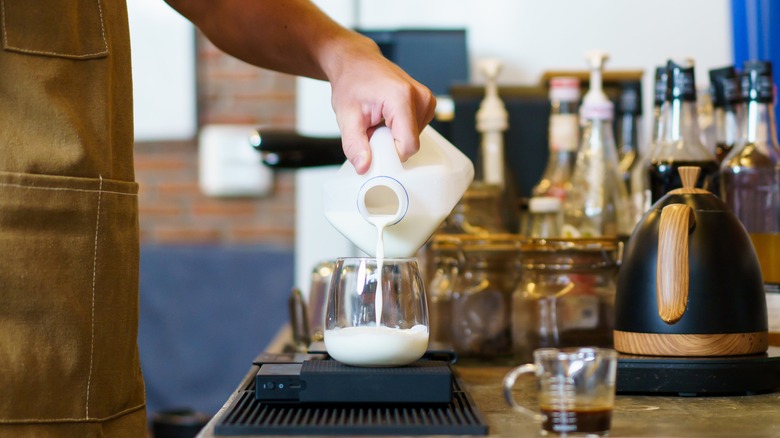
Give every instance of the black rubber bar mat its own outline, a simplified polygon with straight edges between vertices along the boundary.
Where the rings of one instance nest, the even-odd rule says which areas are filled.
[[[449,404],[431,406],[391,404],[358,406],[350,405],[314,405],[259,402],[255,397],[255,379],[250,379],[246,387],[238,393],[215,426],[214,435],[219,436],[277,435],[487,435],[488,427],[483,416],[467,393],[461,387],[457,379],[453,379],[453,397]]]

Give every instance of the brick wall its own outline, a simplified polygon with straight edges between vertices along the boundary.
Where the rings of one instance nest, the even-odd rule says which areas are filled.
[[[294,180],[292,172],[275,172],[273,192],[262,198],[211,198],[200,193],[197,178],[198,166],[197,141],[193,140],[176,142],[149,142],[137,143],[135,149],[136,177],[140,185],[139,205],[142,243],[179,244],[270,244],[292,247],[294,233]],[[198,33],[197,40],[197,82],[199,127],[208,124],[248,124],[270,128],[289,129],[294,128],[295,112],[295,79],[291,76],[256,68],[223,53]]]

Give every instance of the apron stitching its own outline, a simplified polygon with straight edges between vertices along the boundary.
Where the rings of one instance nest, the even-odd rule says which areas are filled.
[[[103,22],[104,20],[102,11],[101,0],[97,0],[96,2],[97,4],[100,17],[101,33],[102,38],[104,43],[105,51],[100,53],[104,53],[108,51],[108,44],[106,38],[104,23]]]
[[[123,416],[139,410],[145,408],[145,403],[141,403],[141,404],[131,407],[112,415],[106,417],[86,419],[82,418],[67,418],[49,419],[43,418],[7,419],[0,419],[0,424],[13,424],[36,423],[71,423],[94,422],[98,422],[109,421]]]
[[[10,45],[8,41],[6,29],[7,28],[5,20],[5,5],[4,0],[0,0],[0,7],[2,11],[3,39],[3,44],[9,49],[17,50],[21,52],[37,54],[50,55],[65,56],[75,58],[85,58],[104,54],[108,52],[108,44],[106,39],[105,28],[103,21],[102,7],[99,0],[96,1],[98,8],[100,18],[101,32],[101,37],[102,37],[105,49],[101,51],[87,54],[75,55],[77,54],[62,53],[21,48]]]
[[[97,192],[111,194],[131,196],[137,196],[137,194],[131,193],[127,193],[115,191],[110,191],[108,190],[104,191],[101,189],[96,190],[90,189],[61,188],[51,187],[44,187],[28,186],[20,184],[6,183],[0,183],[0,187],[10,187],[28,189],[38,190],[61,191],[71,191],[78,192],[93,193]],[[102,178],[101,180],[101,187],[102,185]]]
[[[85,415],[86,419],[89,419],[89,403],[91,379],[93,368],[94,344],[95,330],[94,332],[95,322],[95,298],[97,265],[98,249],[98,241],[100,221],[100,216],[102,196],[102,188],[103,180],[101,175],[100,177],[97,207],[94,246],[93,266],[92,285],[92,298],[91,321],[91,333],[90,356],[89,369],[86,394],[86,410]]]

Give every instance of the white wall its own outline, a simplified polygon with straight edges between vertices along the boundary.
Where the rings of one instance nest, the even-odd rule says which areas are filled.
[[[708,85],[708,69],[731,64],[733,57],[731,30],[730,4],[728,0],[430,0],[423,2],[412,0],[396,0],[392,2],[361,0],[356,25],[365,28],[432,27],[465,27],[467,31],[473,81],[482,82],[475,67],[478,58],[490,56],[502,59],[506,63],[499,82],[519,84],[535,84],[545,70],[586,69],[584,54],[586,50],[598,48],[610,53],[607,69],[641,69],[645,71],[644,92],[647,115],[651,106],[652,82],[655,66],[663,64],[667,59],[691,57],[696,61],[696,76],[699,87]]]
[[[731,64],[733,57],[729,0],[425,0],[395,0],[389,3],[370,0],[342,0],[338,2],[317,0],[317,4],[343,24],[368,29],[427,28],[466,28],[473,82],[480,83],[483,79],[475,74],[477,60],[484,57],[499,57],[506,64],[498,81],[508,84],[536,84],[545,70],[586,69],[584,54],[586,50],[599,48],[610,53],[607,69],[641,69],[645,71],[644,92],[647,112],[651,106],[652,82],[655,67],[664,63],[670,58],[677,59],[691,57],[696,61],[696,76],[699,87],[708,85],[707,69]]]
[[[194,26],[171,8],[162,0],[127,0],[132,53],[135,136],[137,141],[152,140],[174,140],[194,138],[197,128],[195,70],[195,41]]]

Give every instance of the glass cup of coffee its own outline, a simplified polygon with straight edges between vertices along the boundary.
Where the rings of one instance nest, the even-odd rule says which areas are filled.
[[[369,367],[403,366],[420,359],[427,350],[429,334],[427,302],[422,279],[416,258],[391,258],[379,259],[366,257],[338,258],[331,276],[326,307],[324,341],[327,352],[334,359],[347,365]]]
[[[534,350],[534,363],[522,365],[508,372],[503,381],[504,393],[507,403],[516,410],[540,422],[543,435],[578,436],[603,436],[609,433],[615,396],[615,385],[617,362],[617,355],[614,350],[590,347],[564,349],[546,348]],[[519,405],[513,396],[512,390],[517,379],[524,374],[534,374],[538,381],[538,407],[541,414]]]

